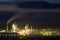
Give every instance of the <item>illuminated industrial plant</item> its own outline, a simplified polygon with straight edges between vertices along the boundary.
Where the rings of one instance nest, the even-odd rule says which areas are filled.
[[[7,32],[11,32],[14,33],[15,32],[22,36],[28,36],[33,34],[43,36],[56,36],[60,35],[60,34],[59,30],[55,30],[50,28],[46,29],[42,28],[44,29],[33,29],[33,27],[31,26],[28,25],[30,24],[27,24],[23,27],[25,28],[19,29],[19,28],[16,24],[12,24],[12,28],[11,31],[8,31],[8,28],[7,31]],[[1,30],[0,33],[2,32],[6,32],[6,30]]]
[[[28,23],[26,26],[25,24],[25,29],[20,30],[18,33],[21,35],[25,36],[26,35],[30,35],[32,32],[32,28],[30,29],[28,29],[28,25],[29,27]]]
[[[19,34],[23,36],[26,36],[26,35],[31,35],[31,34],[42,35],[42,36],[57,36],[57,35],[60,35],[60,33],[56,31],[54,31],[54,29],[39,29],[39,30],[38,29],[33,29],[32,26],[31,27],[29,27],[29,24],[27,24],[24,26],[24,29],[21,29],[22,30],[18,29],[18,27],[15,24],[12,25],[12,32],[17,32]],[[18,29],[18,30],[17,29]]]

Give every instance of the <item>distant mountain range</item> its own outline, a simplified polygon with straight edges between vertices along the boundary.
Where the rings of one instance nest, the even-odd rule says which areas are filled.
[[[17,4],[18,7],[21,8],[36,8],[40,9],[38,8],[43,9],[41,8],[45,9],[46,7],[46,9],[51,8],[49,9],[54,8],[60,8],[60,4],[58,3],[50,3],[42,1],[31,1],[29,2],[22,2]]]
[[[0,4],[5,5],[16,5],[18,3],[14,1],[8,1],[6,2],[0,2]]]
[[[60,8],[60,3],[50,3],[43,1],[21,1],[23,2],[19,1],[20,2],[16,1],[11,1],[13,2],[0,2],[0,4],[9,5],[15,5],[19,7],[20,8],[33,8],[44,9],[48,9],[51,8],[49,9],[54,8]]]

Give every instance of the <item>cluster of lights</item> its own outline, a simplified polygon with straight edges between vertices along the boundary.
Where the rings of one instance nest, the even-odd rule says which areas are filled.
[[[1,30],[0,32],[6,32],[6,30]]]
[[[13,24],[12,27],[12,32],[16,32],[20,35],[24,36],[37,33],[37,34],[44,36],[50,36],[55,35],[58,33],[55,31],[50,31],[48,28],[47,30],[45,29],[40,30],[36,29],[37,30],[33,29],[32,30],[32,25],[30,29],[27,27],[29,27],[28,23],[26,26],[25,24],[25,29],[20,30],[20,28],[19,30],[15,24]],[[54,34],[55,32],[56,34]],[[36,33],[33,33],[34,32]],[[39,32],[40,33],[38,33],[38,32]]]
[[[26,34],[25,35],[25,30],[20,30],[22,31],[16,32],[20,35],[21,35],[25,36]]]
[[[25,25],[25,29],[20,30],[18,33],[23,36],[30,35],[31,33],[31,29],[28,29],[28,25]]]
[[[42,34],[44,36],[52,36],[53,34],[54,33],[50,31],[46,31],[44,28],[41,32],[40,30],[40,34]]]
[[[17,32],[19,35],[24,36],[34,34],[36,34],[44,36],[48,36],[57,35],[55,36],[60,35],[60,32],[59,35],[57,31],[52,31],[48,29],[44,29],[40,30],[36,29],[32,29],[32,25],[30,29],[28,27],[30,26],[27,24],[26,23],[25,28],[20,30],[21,29],[18,29],[17,25],[13,24],[12,26],[12,30],[9,32]],[[5,30],[1,30],[3,31],[0,31],[1,32],[5,32]],[[54,33],[55,33],[55,34],[54,35]]]
[[[17,32],[17,25],[13,24],[12,26],[12,30],[10,31],[14,32]]]

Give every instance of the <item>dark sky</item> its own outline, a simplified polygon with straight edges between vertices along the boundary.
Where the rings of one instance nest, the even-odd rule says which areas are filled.
[[[12,12],[0,12],[0,28],[5,28],[8,20],[16,13]]]
[[[12,17],[14,19],[9,23],[13,23],[13,21],[18,23],[19,25],[32,24],[33,24],[38,28],[36,25],[41,25],[41,23],[45,28],[46,25],[46,24],[50,26],[51,28],[51,26],[55,27],[59,27],[60,25],[60,13],[44,13],[36,12],[32,12],[30,13],[18,14]],[[45,25],[45,26],[44,26],[44,25]]]
[[[42,13],[36,12],[28,13],[24,14],[26,13],[22,14],[17,14],[16,16],[14,12],[0,12],[0,28],[5,28],[8,20],[12,17],[13,19],[14,17],[13,16],[14,14],[16,19],[15,20],[21,23],[25,23],[23,22],[27,23],[31,23],[42,24],[60,24],[60,13]],[[12,23],[11,21],[10,23]],[[18,21],[18,19],[19,19],[19,20]]]
[[[13,20],[16,20],[16,19],[21,19],[18,21],[23,20],[23,21],[28,21],[28,22],[31,22],[31,23],[34,22],[34,23],[36,22],[36,23],[39,23],[39,24],[60,24],[60,13],[40,13],[40,12],[32,12],[32,13],[26,13],[26,14],[24,13],[24,14],[18,14],[18,15],[16,15],[16,16],[12,17]],[[13,19],[14,18],[14,19]]]
[[[11,1],[44,1],[52,3],[60,3],[60,0],[0,0],[0,2],[4,2]]]
[[[28,14],[28,13],[25,15],[23,14],[23,15],[20,14],[17,15],[17,14],[15,18],[18,19],[18,18],[21,18],[22,21],[28,21],[28,22],[38,23],[38,24],[60,24],[60,13],[39,13],[39,12],[36,12],[32,14],[32,13],[31,14],[30,13]],[[6,27],[7,22],[15,14],[14,12],[0,12],[0,27]],[[60,3],[60,0],[37,0],[37,1],[46,1],[51,3]],[[0,2],[12,1],[12,0],[0,0]],[[27,1],[27,0],[22,0],[22,1]],[[30,0],[28,0],[29,2]],[[23,18],[21,18],[22,16]],[[14,1],[14,0],[13,0]],[[34,1],[34,0],[33,0]],[[21,15],[21,16],[20,15]],[[23,17],[24,16],[24,17]]]

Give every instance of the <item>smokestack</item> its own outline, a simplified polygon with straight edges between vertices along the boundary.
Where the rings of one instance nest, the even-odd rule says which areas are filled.
[[[8,32],[8,25],[7,23],[6,32]]]

